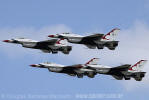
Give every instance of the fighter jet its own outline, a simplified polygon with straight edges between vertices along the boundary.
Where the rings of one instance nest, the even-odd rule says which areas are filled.
[[[102,48],[106,47],[111,50],[116,50],[114,49],[118,46],[118,42],[120,41],[115,41],[115,38],[120,30],[121,29],[116,28],[112,30],[108,33],[106,35],[98,33],[94,33],[93,35],[86,36],[82,36],[77,34],[67,33],[58,34],[54,35],[50,35],[47,37],[54,38],[63,38],[68,40],[68,42],[77,44],[81,44],[85,45],[89,48],[91,49],[95,49],[97,47],[99,49],[104,49]]]
[[[16,39],[6,40],[2,41],[8,43],[20,44],[24,47],[26,48],[39,49],[43,52],[45,53],[49,53],[52,52],[52,54],[58,53],[58,51],[60,51],[65,54],[69,54],[70,50],[71,52],[72,47],[67,45],[67,40],[65,39],[54,39],[42,41],[38,41],[29,39],[22,38],[18,38]]]
[[[95,74],[96,75],[95,71],[91,69],[87,69],[86,67],[88,67],[85,65],[89,63],[83,64],[79,64],[67,66],[53,63],[49,62],[44,62],[46,63],[34,64],[33,64],[29,66],[40,68],[46,68],[51,72],[62,73],[72,76],[77,76],[79,78],[83,78],[83,76],[88,76],[90,78],[94,78]],[[90,64],[94,62],[95,61],[89,61]]]
[[[129,79],[133,78],[137,81],[141,81],[144,76],[145,78],[145,73],[147,72],[142,72],[141,70],[145,64],[146,64],[147,60],[141,60],[134,65],[127,64],[116,67],[110,68],[112,67],[97,64],[97,61],[100,59],[96,58],[93,58],[93,60],[96,60],[96,63],[92,64],[86,64],[87,67],[88,65],[88,69],[91,69],[95,71],[96,73],[108,75],[112,75],[115,79],[120,80],[124,79],[127,80],[131,80]]]

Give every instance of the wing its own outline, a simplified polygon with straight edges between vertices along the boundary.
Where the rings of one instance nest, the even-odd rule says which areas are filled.
[[[79,69],[84,67],[80,64],[75,64],[77,65],[68,66],[62,67],[65,69]]]
[[[116,71],[128,71],[128,69],[132,66],[128,64],[124,64],[126,65],[123,65],[116,67],[110,69],[113,71],[115,70]]]
[[[96,43],[97,45],[96,41],[100,41],[101,39],[104,35],[105,34],[95,34],[93,35],[87,36],[82,38],[81,43],[85,45],[89,48],[94,49],[96,48]]]
[[[94,70],[90,69],[83,68],[84,66],[80,64],[78,64],[76,65],[68,66],[62,67],[66,70],[71,70],[78,69],[83,72],[94,72]]]
[[[50,39],[52,40],[47,40],[38,42],[38,45],[52,45],[56,43],[58,39]]]
[[[129,69],[131,65],[127,64],[123,65],[117,67],[111,68],[109,72],[111,76],[112,75],[115,79],[119,80],[122,80],[123,78],[123,71],[128,71],[128,69]]]
[[[94,35],[90,35],[83,38],[90,39],[100,39],[105,35],[103,34],[92,34]]]
[[[39,49],[44,53],[50,53],[50,51],[49,50]]]
[[[94,45],[85,44],[85,46],[91,49],[95,49],[97,47]]]
[[[62,71],[60,72],[64,73],[71,74],[76,74],[75,70],[77,69],[81,69],[83,66],[80,64],[76,65],[68,66],[64,66]]]
[[[91,35],[84,37],[84,39],[91,40],[101,40],[101,38],[105,35],[103,34],[94,34],[92,35]]]

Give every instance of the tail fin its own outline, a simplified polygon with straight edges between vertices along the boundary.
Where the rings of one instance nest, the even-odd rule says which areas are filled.
[[[120,30],[121,29],[116,28],[112,30],[108,33],[102,37],[102,41],[114,41],[117,35]]]
[[[147,62],[147,60],[141,60],[134,65],[130,67],[129,71],[136,72],[140,72],[144,66]]]
[[[99,58],[94,58],[92,59],[85,64],[86,65],[90,64],[93,65],[97,65],[99,61]]]
[[[54,44],[57,46],[67,46],[68,43],[66,39],[58,39],[56,43]]]

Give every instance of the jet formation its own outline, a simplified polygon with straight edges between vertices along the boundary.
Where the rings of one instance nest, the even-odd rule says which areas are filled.
[[[106,47],[111,50],[116,50],[114,49],[118,46],[118,42],[120,42],[115,40],[115,39],[117,35],[120,30],[121,29],[115,28],[105,35],[100,33],[95,33],[92,35],[86,36],[82,36],[77,34],[69,33],[65,33],[53,35],[49,35],[48,37],[52,38],[52,39],[40,41],[32,40],[33,39],[19,38],[7,40],[2,41],[8,43],[20,44],[24,47],[27,48],[38,49],[44,52],[44,53],[48,53],[57,54],[59,50],[60,51],[65,54],[69,54],[72,49],[72,46],[70,46],[69,47],[68,42],[70,43],[81,44],[85,45],[90,49],[96,49],[96,46],[99,49],[104,49],[102,48]]]
[[[146,72],[143,72],[141,71],[144,65],[146,64],[147,60],[141,60],[135,64],[134,65],[128,64],[120,65],[122,66],[113,67],[97,64],[97,63],[99,60],[99,58],[94,58],[92,59],[85,64],[81,64],[69,65],[68,66],[54,63],[48,62],[37,64],[33,64],[29,66],[40,68],[46,68],[51,72],[62,73],[67,74],[71,76],[77,76],[79,78],[83,78],[83,76],[88,76],[90,78],[94,78],[95,76],[95,75],[99,74],[110,75],[116,79],[119,80],[124,80],[122,79],[129,80],[132,78],[133,78],[137,81],[141,81],[144,76],[145,76]]]
[[[31,40],[33,39],[20,38],[5,40],[3,42],[22,45],[22,47],[27,48],[36,49],[40,50],[45,53],[49,53],[56,54],[59,52],[61,52],[68,55],[72,50],[72,46],[68,45],[68,43],[79,44],[85,45],[86,46],[90,49],[104,49],[104,47],[106,47],[110,50],[115,50],[119,43],[116,39],[117,34],[119,33],[120,29],[116,28],[106,34],[98,33],[93,33],[92,35],[84,36],[72,33],[67,33],[53,34],[49,35],[50,39],[41,41]],[[29,66],[40,68],[46,68],[51,72],[61,73],[70,75],[71,76],[76,76],[79,78],[84,78],[82,77],[87,76],[90,78],[94,78],[97,74],[110,75],[116,79],[119,80],[129,80],[132,78],[136,80],[137,81],[142,81],[142,80],[145,76],[146,72],[143,72],[142,69],[145,64],[146,64],[147,60],[141,60],[135,64],[133,65],[129,64],[125,64],[120,66],[114,67],[107,66],[98,64],[99,58],[93,58],[85,64],[79,64],[71,65],[67,66],[59,64],[48,62],[46,62],[38,64],[33,64]]]

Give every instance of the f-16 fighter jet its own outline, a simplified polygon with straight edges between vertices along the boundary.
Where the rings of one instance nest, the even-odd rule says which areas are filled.
[[[40,68],[46,68],[51,72],[62,73],[67,74],[71,76],[77,76],[79,78],[83,78],[83,76],[87,76],[91,78],[95,78],[93,77],[97,74],[93,71],[95,70],[85,68],[87,67],[86,64],[94,64],[94,62],[95,60],[92,61],[89,61],[89,63],[83,64],[79,64],[67,66],[53,63],[47,62],[46,63],[34,64],[33,64],[29,66]]]
[[[118,42],[120,41],[115,41],[115,38],[118,33],[120,30],[121,29],[116,28],[110,31],[110,32],[105,35],[104,34],[96,33],[92,35],[87,36],[83,36],[76,34],[69,33],[65,33],[53,35],[49,35],[48,37],[55,38],[63,38],[68,40],[68,42],[78,44],[83,44],[87,46],[87,47],[91,49],[95,49],[97,47],[99,49],[103,49],[105,47],[109,48],[111,50],[116,50],[114,49],[118,46]]]
[[[116,67],[111,68],[111,67],[106,66],[102,65],[98,65],[97,62],[99,60],[98,58],[95,58],[91,60],[96,60],[96,63],[92,64],[87,64],[86,67],[87,65],[89,70],[90,69],[95,70],[96,73],[108,75],[112,75],[115,79],[120,80],[124,79],[127,80],[131,80],[129,79],[133,78],[137,81],[141,81],[143,77],[144,77],[146,72],[142,72],[141,70],[145,64],[146,64],[147,60],[141,60],[134,65],[131,65],[127,64]]]
[[[58,51],[60,51],[65,54],[69,54],[70,50],[71,52],[72,47],[67,45],[67,40],[65,39],[54,39],[42,41],[38,41],[29,39],[21,38],[16,38],[18,39],[4,40],[3,42],[11,43],[20,44],[24,47],[26,48],[39,49],[45,53],[49,53],[52,52],[52,54],[58,53]]]

